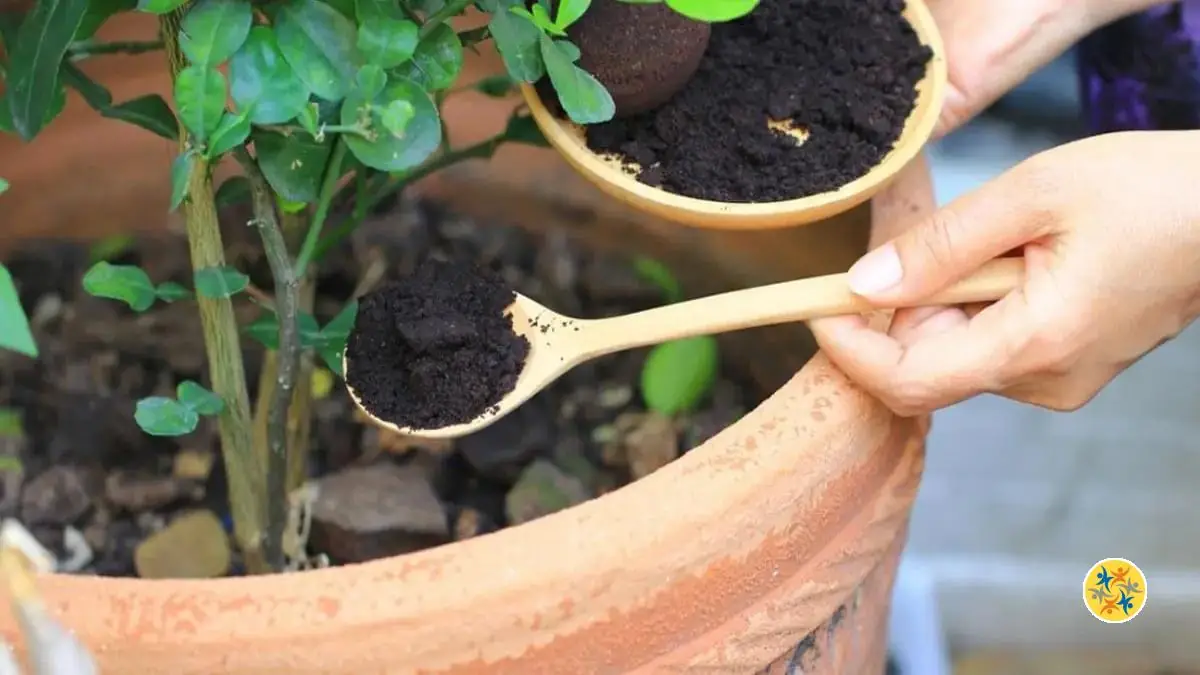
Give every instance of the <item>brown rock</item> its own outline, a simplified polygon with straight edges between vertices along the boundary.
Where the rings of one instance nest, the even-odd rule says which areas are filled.
[[[231,550],[228,536],[216,515],[206,510],[197,510],[179,516],[166,527],[147,538],[137,547],[134,558],[138,576],[144,578],[163,579],[212,578],[224,576],[228,572],[231,560]]]
[[[546,460],[539,459],[531,463],[524,471],[517,482],[506,496],[506,511],[510,521],[513,525],[524,523],[587,501],[591,495],[581,480],[564,472],[552,463]]]
[[[119,470],[111,472],[105,481],[105,495],[108,502],[119,508],[137,512],[161,508],[180,500],[196,501],[204,497],[204,488],[201,484],[172,476],[151,476]]]
[[[628,432],[624,439],[624,444],[631,474],[634,480],[642,479],[678,457],[678,432],[672,420],[659,414],[650,413],[643,416],[637,426]]]
[[[98,471],[83,467],[68,465],[52,466],[26,484],[21,495],[21,518],[24,523],[61,526],[75,521],[86,513],[102,490],[102,478]]]
[[[370,465],[350,467],[324,477],[317,482],[318,495],[313,510],[311,543],[313,548],[325,553],[337,562],[358,562],[405,553],[449,542],[451,537],[444,508],[435,494],[425,468],[415,465],[398,466],[390,461]]]

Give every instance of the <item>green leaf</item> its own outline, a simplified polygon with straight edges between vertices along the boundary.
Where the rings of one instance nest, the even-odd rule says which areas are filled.
[[[22,419],[22,413],[18,410],[11,408],[4,407],[0,409],[0,438],[22,438],[25,434]]]
[[[516,87],[516,81],[508,74],[500,74],[483,78],[471,86],[476,90],[485,95],[494,98],[502,98],[512,94]]]
[[[166,14],[184,5],[189,0],[138,0],[137,9],[140,11],[159,15]]]
[[[252,24],[253,10],[248,0],[196,0],[188,9],[180,25],[179,46],[193,65],[205,67],[215,67],[225,62],[241,47],[247,38]]]
[[[215,194],[215,203],[218,208],[225,208],[236,204],[249,202],[251,195],[250,181],[244,176],[235,176],[228,179],[221,184]]]
[[[192,153],[188,151],[178,156],[172,161],[170,177],[171,181],[171,193],[169,207],[169,211],[174,212],[188,195],[194,165]]]
[[[298,116],[298,121],[303,129],[315,138],[320,134],[320,106],[314,102],[308,104],[303,108]]]
[[[581,51],[575,44],[567,40],[556,40],[555,43],[561,52],[573,63],[578,62],[581,57]]]
[[[602,84],[591,75],[574,64],[570,59],[570,55],[562,50],[549,36],[541,35],[541,51],[549,76],[564,110],[574,123],[583,125],[603,122],[611,120],[616,110],[612,97]]]
[[[61,94],[59,68],[88,8],[88,0],[39,0],[21,24],[15,43],[7,47],[8,55],[8,80],[6,84],[6,97],[14,128],[25,141],[32,140],[52,118],[49,113],[56,107],[56,97]]]
[[[359,59],[356,49],[356,30],[354,24],[335,9],[316,0],[286,0],[279,8],[276,20],[275,31],[280,50],[297,75],[317,97],[332,101],[338,101],[345,97],[358,66]]]
[[[249,276],[229,266],[203,268],[195,272],[193,276],[193,282],[198,295],[212,299],[228,298],[245,289],[249,283]]]
[[[520,143],[537,147],[550,147],[549,143],[530,114],[513,114],[508,120],[505,131],[505,136],[508,141]]]
[[[83,275],[82,284],[85,291],[94,296],[122,301],[135,311],[142,312],[150,308],[157,297],[155,287],[144,270],[134,265],[114,265],[105,261],[98,261]]]
[[[106,88],[93,80],[72,63],[64,61],[61,72],[63,82],[77,91],[87,103],[104,117],[130,123],[150,131],[169,140],[178,140],[178,125],[175,117],[168,104],[160,96],[153,94],[140,97],[114,106],[111,94]]]
[[[405,15],[397,0],[354,0],[355,14],[360,26],[379,18],[404,19]],[[412,0],[407,0],[407,5],[410,9],[420,12],[425,11],[415,6]]]
[[[172,302],[192,297],[190,291],[185,287],[177,283],[168,281],[158,285],[156,289],[156,294],[159,299],[165,302]]]
[[[664,294],[664,298],[667,303],[674,303],[682,300],[682,289],[680,284],[668,267],[656,260],[645,256],[639,256],[633,260],[634,271],[642,278],[658,287]]]
[[[355,135],[346,135],[344,139],[352,154],[366,166],[382,171],[401,171],[409,169],[425,161],[440,145],[442,133],[442,126],[436,106],[422,87],[411,80],[395,79],[373,100],[369,102],[354,92],[343,104],[341,119],[343,125],[357,125],[362,115],[369,115],[371,139]],[[394,107],[398,101],[411,106],[413,113],[402,134],[390,133],[382,117],[384,112]]]
[[[192,380],[183,380],[177,387],[176,393],[179,403],[199,414],[207,416],[220,414],[225,408],[224,403],[219,396]]]
[[[356,85],[357,93],[369,100],[373,99],[385,88],[387,81],[387,76],[380,66],[370,63],[361,67],[356,75]]]
[[[666,5],[676,12],[690,19],[710,23],[725,22],[740,18],[750,13],[758,5],[758,0],[666,0]]]
[[[329,5],[352,22],[356,21],[355,0],[322,0],[324,3]]]
[[[411,21],[380,16],[362,20],[358,28],[357,43],[358,50],[367,61],[385,69],[398,66],[413,58],[419,42],[419,27]]]
[[[277,350],[279,326],[277,317],[274,312],[264,310],[262,314],[243,330],[248,336],[264,345],[268,349]],[[311,314],[300,312],[297,317],[301,347],[307,348],[318,347],[321,343],[321,331],[315,318]]]
[[[156,94],[151,94],[132,99],[126,102],[111,107],[102,113],[104,117],[130,123],[152,132],[169,140],[177,140],[179,136],[179,130],[177,121],[168,104],[162,97]]]
[[[267,180],[275,191],[282,197],[290,201],[311,203],[317,199],[322,179],[333,146],[329,139],[320,142],[300,134],[293,134],[289,136],[269,131],[256,130],[252,134],[256,151],[256,157]]]
[[[415,108],[411,103],[405,100],[397,100],[389,102],[380,115],[381,124],[386,131],[395,137],[402,138],[405,134],[408,125],[415,115]]]
[[[135,413],[135,419],[140,428],[148,434],[156,436],[179,436],[187,434],[195,430],[199,422],[199,415],[192,409],[173,399],[155,396],[142,399],[137,402]]]
[[[10,187],[10,185],[6,179],[0,178],[0,194],[7,192]]]
[[[340,376],[344,376],[342,369],[342,360],[349,334],[353,329],[357,313],[358,305],[357,301],[351,301],[321,330],[317,342],[316,349],[331,371]]]
[[[137,5],[136,0],[89,0],[87,10],[81,23],[74,36],[74,41],[79,41],[91,39],[102,25],[115,14],[135,9]]]
[[[550,17],[547,9],[543,6],[539,4],[535,4],[531,11],[519,6],[510,7],[510,12],[524,18],[532,23],[545,33],[557,36],[565,36],[565,32],[558,28]]]
[[[278,124],[289,121],[299,115],[308,102],[310,91],[285,59],[278,45],[275,33],[269,26],[254,26],[243,44],[231,58],[229,63],[230,81],[230,92],[239,109],[251,109],[250,122],[261,125]]]
[[[495,11],[489,23],[489,31],[502,58],[508,73],[516,80],[531,83],[538,81],[546,74],[539,43],[542,33],[536,26],[527,19],[514,15],[507,11]]]
[[[212,161],[225,153],[245,143],[251,131],[251,125],[250,116],[253,109],[245,109],[236,113],[226,112],[214,132],[207,146],[207,158]]]
[[[38,350],[11,274],[4,265],[0,263],[0,348],[17,352],[34,358],[38,357]]]
[[[710,390],[716,379],[718,368],[718,350],[716,340],[710,336],[700,336],[660,344],[653,348],[647,357],[641,373],[641,386],[642,396],[648,408],[661,414],[671,416],[691,410],[701,401]]]
[[[216,130],[225,111],[226,95],[226,81],[224,75],[215,68],[197,65],[191,65],[179,72],[175,84],[174,91],[179,117],[185,126],[198,142],[205,142],[212,133]]]
[[[462,69],[464,56],[462,44],[453,28],[448,24],[440,24],[419,43],[410,60],[392,71],[393,75],[413,80],[429,91],[439,91],[453,85]]]
[[[103,260],[110,261],[131,250],[137,240],[130,234],[119,234],[100,239],[89,247],[89,262],[93,263]]]
[[[560,0],[554,23],[560,30],[564,31],[581,18],[590,6],[592,0]]]

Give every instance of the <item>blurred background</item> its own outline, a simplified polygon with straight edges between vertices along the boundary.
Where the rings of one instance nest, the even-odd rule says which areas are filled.
[[[1200,326],[1194,326],[1132,367],[1084,409],[1070,415],[1047,412],[994,397],[980,397],[936,414],[928,447],[927,468],[918,497],[894,606],[892,640],[903,672],[918,675],[1039,675],[1200,673],[1200,496],[1195,481],[1200,472],[1196,421],[1200,415]],[[938,203],[946,203],[1040,151],[1087,135],[1072,53],[1037,74],[971,124],[936,144],[930,153]],[[1088,617],[1081,606],[1080,585],[1091,564],[1110,556],[1133,560],[1147,575],[1148,608],[1129,624],[1107,625]]]

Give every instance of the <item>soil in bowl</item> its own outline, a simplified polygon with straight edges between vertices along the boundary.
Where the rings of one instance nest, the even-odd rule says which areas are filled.
[[[197,313],[192,302],[160,303],[138,315],[117,302],[86,295],[79,282],[95,250],[76,243],[34,242],[6,259],[31,318],[42,355],[36,360],[0,351],[0,454],[9,465],[0,474],[0,517],[16,517],[59,557],[65,570],[114,576],[211,577],[241,573],[236,551],[230,551],[228,496],[213,423],[205,417],[197,431],[183,437],[154,437],[141,432],[132,416],[137,399],[152,395],[172,396],[179,381],[191,379],[207,385],[205,355]],[[358,414],[343,384],[316,361],[309,470],[317,496],[309,504],[312,526],[308,549],[336,565],[409,552],[519,524],[597,496],[653,472],[740,418],[763,394],[733,359],[724,359],[714,387],[694,411],[670,418],[648,412],[639,392],[638,379],[647,349],[601,357],[572,370],[509,416],[472,435],[451,441],[421,441],[377,428]],[[563,312],[590,318],[627,313],[663,304],[663,290],[637,273],[631,259],[588,249],[559,229],[539,233],[461,218],[429,204],[404,203],[362,226],[350,244],[323,259],[313,314],[322,327],[355,295],[409,278],[424,259],[474,263],[493,271],[507,287]],[[154,281],[190,284],[187,247],[183,239],[168,235],[131,241],[107,258],[114,264],[140,264]],[[228,262],[249,273],[256,288],[270,288],[270,272],[243,214],[234,212],[223,222]],[[242,343],[253,401],[264,358],[263,348],[247,335]],[[262,311],[243,294],[234,303],[240,326],[250,326]]]
[[[671,99],[651,112],[586,127],[586,143],[595,152],[617,158],[641,182],[683,196],[728,203],[767,202],[796,199],[838,189],[873,169],[894,147],[916,102],[916,89],[933,54],[902,15],[905,0],[763,0],[753,12],[740,20],[713,25],[708,47],[693,78]],[[542,99],[556,111],[555,98],[542,93]]]

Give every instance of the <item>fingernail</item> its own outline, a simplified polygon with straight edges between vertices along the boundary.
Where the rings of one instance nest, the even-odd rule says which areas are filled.
[[[855,263],[848,272],[848,284],[853,292],[860,295],[873,295],[887,290],[900,283],[903,273],[900,259],[894,246],[889,243],[870,252]]]

